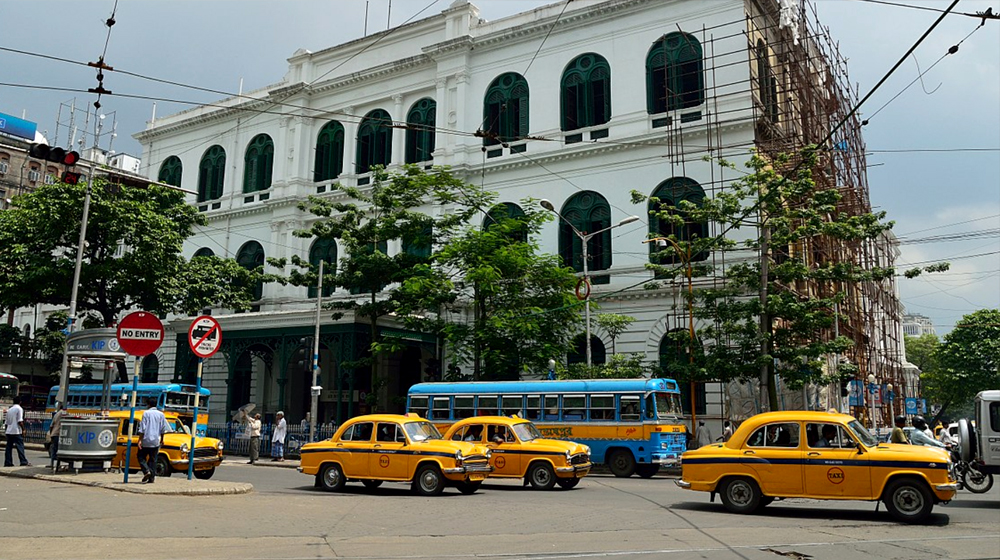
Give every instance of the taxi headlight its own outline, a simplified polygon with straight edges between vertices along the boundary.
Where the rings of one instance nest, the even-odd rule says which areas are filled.
[[[566,450],[565,455],[567,462],[570,462],[572,458],[572,451],[570,450]]]
[[[216,446],[219,451],[222,451],[224,448],[224,443],[221,441],[219,441]]]
[[[588,456],[591,454],[591,449],[590,447],[585,445],[584,447],[583,445],[584,451]]]
[[[491,458],[492,454],[492,450],[488,448],[487,448],[485,452],[485,456],[488,461]]]
[[[185,454],[188,453],[189,449],[190,449],[187,443],[185,443],[180,446],[180,451]]]
[[[454,457],[456,464],[457,464],[461,465],[463,461],[463,456],[461,450],[457,450],[455,453]]]

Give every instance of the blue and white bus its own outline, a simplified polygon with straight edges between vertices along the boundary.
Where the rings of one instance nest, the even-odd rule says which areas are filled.
[[[163,411],[176,413],[183,423],[189,426],[192,422],[194,410],[194,396],[198,388],[194,385],[167,383],[138,383],[136,406],[141,410],[145,408],[145,400],[151,397],[157,399],[157,407]],[[101,413],[102,384],[70,384],[68,388],[66,403],[67,413],[88,415]],[[130,406],[132,383],[117,383],[111,385],[109,410],[128,410]],[[198,421],[198,436],[204,436],[208,422],[209,401],[211,392],[202,386],[200,393]],[[53,386],[49,392],[46,410],[51,415],[55,410],[55,404],[58,386]]]
[[[686,446],[686,428],[681,421],[682,408],[677,383],[669,379],[619,379],[609,380],[419,383],[408,391],[407,410],[427,418],[443,432],[453,423],[463,418],[486,415],[514,415],[531,420],[546,437],[583,443],[591,447],[593,463],[605,463],[617,477],[627,477],[635,473],[643,477],[655,476],[661,466],[677,466]]]

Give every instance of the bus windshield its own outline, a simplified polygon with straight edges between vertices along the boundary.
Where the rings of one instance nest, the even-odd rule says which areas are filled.
[[[164,395],[164,401],[163,408],[166,410],[189,410],[193,409],[195,395],[191,393],[177,392],[166,392]],[[203,395],[199,400],[199,407],[207,410],[208,406],[208,397]]]
[[[537,428],[531,422],[527,422],[523,423],[513,425],[513,430],[518,439],[523,443],[535,440],[543,437]]]
[[[656,415],[656,419],[673,419],[679,417],[682,413],[682,407],[679,393],[674,393],[654,392],[655,399]]]

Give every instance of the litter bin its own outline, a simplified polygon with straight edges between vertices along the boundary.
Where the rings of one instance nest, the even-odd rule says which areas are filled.
[[[100,468],[107,472],[111,467],[112,462],[117,452],[118,420],[114,419],[90,418],[64,418],[61,424],[56,462],[56,470],[60,463],[69,463],[77,474],[82,467],[90,466]]]

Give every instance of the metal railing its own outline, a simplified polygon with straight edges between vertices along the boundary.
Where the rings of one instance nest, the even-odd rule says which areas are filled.
[[[207,427],[207,436],[217,438],[224,443],[224,451],[225,455],[249,456],[250,440],[245,424],[233,423],[209,423]],[[309,441],[309,429],[300,425],[288,425],[284,454],[286,458],[299,458],[299,450],[303,444]],[[271,456],[274,424],[264,424],[261,430],[259,454],[265,458]],[[335,424],[323,424],[317,428],[315,436],[317,441],[329,439],[337,429]]]

